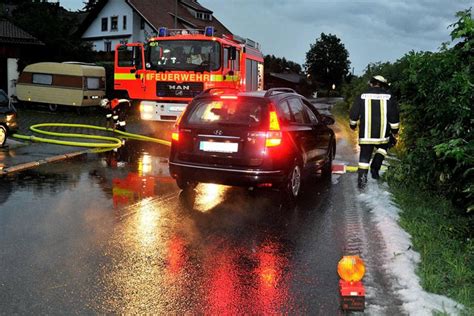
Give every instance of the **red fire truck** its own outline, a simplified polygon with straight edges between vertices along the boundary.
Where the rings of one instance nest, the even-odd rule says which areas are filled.
[[[206,26],[205,30],[172,30],[165,28],[160,28],[157,37],[152,37],[145,44],[139,43],[133,43],[117,46],[115,54],[114,81],[114,90],[122,90],[127,92],[129,98],[139,104],[141,119],[156,121],[175,121],[192,98],[204,90],[214,87],[223,87],[234,88],[244,91],[263,90],[263,56],[256,42],[233,35],[218,37],[214,36],[214,29]]]

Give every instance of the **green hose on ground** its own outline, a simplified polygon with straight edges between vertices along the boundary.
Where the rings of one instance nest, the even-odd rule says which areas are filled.
[[[51,123],[43,123],[30,126],[30,130],[37,133],[42,134],[59,137],[68,137],[100,140],[106,142],[88,142],[66,141],[59,140],[40,137],[15,134],[11,136],[17,138],[37,142],[42,142],[60,145],[95,148],[98,151],[106,151],[121,147],[122,145],[122,140],[116,137],[95,135],[72,133],[63,133],[41,130],[40,127],[70,127],[94,129],[109,132],[113,132],[119,134],[125,138],[130,139],[153,142],[168,146],[172,145],[169,141],[141,135],[129,133],[104,127],[83,124]]]

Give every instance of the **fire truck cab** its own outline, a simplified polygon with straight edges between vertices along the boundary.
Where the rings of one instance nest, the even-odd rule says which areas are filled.
[[[166,28],[160,28],[158,36],[150,38],[145,44],[139,43],[133,43],[122,45],[117,45],[115,53],[114,80],[114,89],[126,91],[129,98],[139,105],[141,119],[155,121],[175,121],[193,97],[210,88],[217,87],[225,87],[237,89],[241,91],[263,90],[263,57],[258,43],[234,35],[219,37],[214,36],[214,29],[207,26],[205,30],[170,30]]]

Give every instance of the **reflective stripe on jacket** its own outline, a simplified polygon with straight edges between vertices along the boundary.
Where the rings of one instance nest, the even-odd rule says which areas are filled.
[[[355,100],[350,110],[350,125],[354,128],[359,120],[359,144],[381,144],[388,143],[390,132],[397,133],[399,126],[399,112],[397,103],[391,94],[382,88],[378,87],[371,87],[364,93],[360,97]]]

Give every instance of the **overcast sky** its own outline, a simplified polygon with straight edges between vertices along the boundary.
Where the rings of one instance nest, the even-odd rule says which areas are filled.
[[[255,40],[261,44],[263,53],[283,57],[304,65],[306,52],[310,49],[310,44],[314,44],[321,33],[336,35],[342,41],[349,53],[349,58],[356,75],[362,74],[368,63],[382,61],[395,61],[409,51],[437,51],[441,44],[450,40],[448,26],[456,21],[455,12],[474,6],[474,0],[329,0],[325,1],[315,0],[198,0],[202,5],[213,11],[215,16],[235,34]],[[75,10],[83,7],[82,0],[60,0],[63,7]]]

